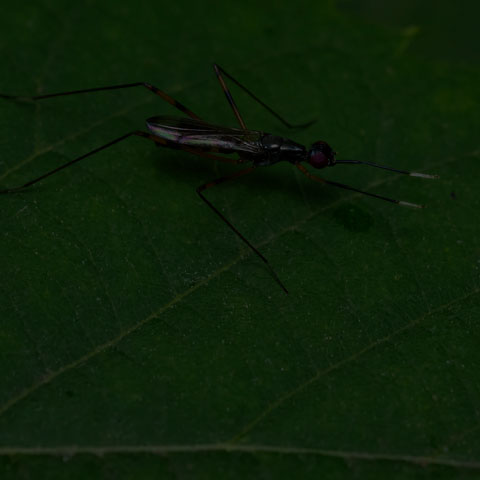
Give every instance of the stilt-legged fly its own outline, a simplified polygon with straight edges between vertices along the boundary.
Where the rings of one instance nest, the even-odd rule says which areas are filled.
[[[146,82],[141,82],[70,91],[30,97],[0,94],[0,98],[13,100],[36,101],[59,96],[63,96],[143,86],[182,112],[185,117],[157,116],[147,119],[146,123],[150,133],[136,130],[123,135],[52,170],[20,186],[1,190],[0,193],[13,193],[29,187],[55,173],[132,136],[139,136],[155,142],[157,146],[183,150],[196,155],[235,165],[248,164],[248,167],[228,176],[224,176],[203,184],[196,189],[200,197],[267,266],[275,279],[284,291],[288,292],[269,262],[203,194],[206,189],[251,173],[257,167],[269,166],[282,161],[290,162],[306,176],[317,182],[349,190],[400,205],[418,208],[423,206],[363,191],[343,184],[321,178],[309,172],[302,163],[304,162],[317,169],[334,166],[338,164],[362,164],[416,177],[429,178],[438,178],[438,176],[402,170],[374,163],[355,160],[336,160],[336,154],[326,141],[317,141],[308,148],[289,139],[256,130],[248,130],[227,86],[223,76],[227,77],[274,116],[288,128],[305,127],[314,122],[297,125],[290,124],[249,90],[218,65],[214,63],[214,70],[229,103],[241,128],[231,128],[214,125],[204,121],[193,112],[158,88]],[[236,153],[236,158],[225,156]]]

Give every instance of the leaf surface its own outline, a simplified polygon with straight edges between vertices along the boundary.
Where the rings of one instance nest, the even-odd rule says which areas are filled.
[[[333,3],[309,2],[296,4],[189,2],[106,2],[67,6],[55,0],[38,2],[26,15],[25,6],[12,4],[1,14],[2,92],[29,95],[139,81],[156,84],[209,122],[235,127],[235,121],[210,65],[215,61],[293,123],[318,119],[309,129],[288,131],[233,85],[231,90],[249,128],[274,132],[307,145],[322,138],[344,157],[441,175],[437,181],[406,177],[366,167],[342,165],[321,173],[327,178],[383,195],[428,205],[425,210],[412,210],[311,182],[290,165],[277,165],[208,191],[206,195],[267,258],[291,292],[285,295],[262,264],[202,202],[194,191],[200,185],[236,169],[178,151],[157,148],[140,138],[130,138],[38,184],[25,193],[1,196],[0,363],[0,469],[3,478],[241,478],[344,477],[379,478],[475,478],[480,468],[479,399],[480,284],[478,103],[480,79],[478,64],[430,53],[427,44],[415,50],[424,25],[380,25]],[[145,117],[178,113],[144,88],[22,103],[0,101],[0,186],[15,186],[130,131],[143,128]]]

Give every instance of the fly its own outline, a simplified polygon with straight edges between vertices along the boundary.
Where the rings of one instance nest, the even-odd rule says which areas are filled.
[[[308,127],[313,121],[296,126],[288,122],[217,64],[214,64],[215,73],[238,122],[240,128],[232,128],[214,125],[204,121],[185,106],[158,88],[146,82],[140,82],[64,92],[28,97],[0,94],[0,98],[13,100],[36,101],[54,97],[128,88],[143,86],[182,112],[185,117],[157,116],[147,119],[146,124],[149,132],[137,130],[125,134],[103,145],[67,162],[20,186],[0,190],[2,194],[14,193],[26,188],[84,159],[110,147],[132,136],[139,136],[152,141],[158,146],[182,150],[193,154],[231,164],[248,166],[231,175],[221,177],[201,185],[196,190],[199,196],[209,207],[265,264],[284,292],[289,292],[262,253],[205,197],[204,191],[212,187],[249,174],[258,167],[270,166],[281,161],[286,161],[292,164],[310,179],[320,183],[356,192],[399,205],[423,209],[422,205],[394,199],[365,191],[320,177],[311,173],[302,163],[306,163],[316,169],[321,169],[339,164],[359,164],[383,169],[410,176],[433,179],[439,176],[397,169],[376,163],[356,160],[337,160],[335,152],[326,141],[316,141],[308,148],[289,139],[264,132],[248,129],[224,80],[224,76],[233,82],[287,127],[292,128]],[[236,157],[225,156],[234,154]]]

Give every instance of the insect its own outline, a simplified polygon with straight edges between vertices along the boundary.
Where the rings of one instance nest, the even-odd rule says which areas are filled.
[[[317,170],[341,164],[361,164],[415,177],[430,178],[438,178],[438,176],[402,170],[370,162],[355,160],[337,160],[335,152],[326,141],[316,141],[308,148],[289,139],[261,131],[247,129],[246,125],[225,82],[224,76],[233,82],[288,128],[298,128],[310,126],[313,122],[296,125],[289,123],[248,89],[218,65],[214,64],[215,73],[237,120],[240,128],[232,128],[214,125],[204,121],[189,109],[158,88],[146,82],[115,85],[27,97],[15,95],[0,94],[0,98],[21,101],[37,101],[55,97],[138,87],[146,88],[186,115],[181,117],[165,116],[156,116],[145,120],[149,132],[137,130],[125,134],[101,146],[67,162],[22,185],[16,187],[0,190],[2,194],[16,193],[84,159],[110,147],[132,136],[138,136],[153,141],[158,146],[182,150],[189,153],[231,164],[248,166],[231,175],[221,177],[201,185],[196,190],[199,196],[208,206],[265,264],[284,292],[289,292],[265,257],[204,195],[204,191],[212,187],[251,173],[258,167],[270,166],[282,161],[291,163],[309,178],[320,183],[349,190],[400,205],[419,208],[424,206],[386,197],[322,178],[311,173],[302,163],[306,163]],[[227,155],[237,154],[236,158]]]

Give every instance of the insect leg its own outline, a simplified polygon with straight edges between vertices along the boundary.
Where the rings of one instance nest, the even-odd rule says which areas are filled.
[[[222,74],[223,74],[232,81],[251,97],[268,111],[287,127],[290,128],[304,128],[314,123],[315,120],[301,124],[292,124],[287,121],[271,108],[267,105],[248,89],[229,74],[221,67],[217,64],[214,64],[215,72],[219,80],[227,98],[242,128],[246,128],[230,93],[223,79]]]
[[[424,208],[424,205],[420,205],[394,199],[376,194],[363,191],[350,186],[339,183],[332,181],[327,180],[312,174],[303,166],[300,164],[296,164],[296,167],[305,175],[309,178],[317,182],[333,186],[360,193],[369,196],[386,201],[400,205],[407,206],[415,208]]]
[[[7,189],[0,190],[0,194],[13,193],[29,187],[42,180],[74,164],[84,159],[110,147],[134,135],[143,137],[150,138],[150,134],[140,131],[133,131],[117,138],[80,156],[65,163],[54,169],[49,171],[34,179],[29,181],[25,184]],[[158,140],[169,144],[169,141],[158,138]]]
[[[377,168],[388,170],[394,172],[411,176],[429,179],[437,179],[440,177],[437,175],[428,174],[403,170],[372,162],[363,161],[355,160],[335,160],[335,165],[340,164],[356,164],[365,165]]]
[[[49,171],[34,179],[22,185],[6,189],[0,190],[0,194],[14,193],[23,189],[29,187],[42,180],[84,159],[110,147],[132,136],[139,136],[153,141],[159,146],[186,151],[193,154],[222,162],[236,165],[241,163],[245,163],[246,159],[235,159],[212,154],[186,146],[180,145],[174,142],[164,139],[152,134],[141,131],[133,131],[117,138],[95,149],[65,163],[54,169]]]
[[[245,130],[247,129],[246,125],[241,115],[225,82],[222,75],[222,72],[229,76],[216,64],[214,64],[214,69],[218,79],[229,103],[232,108],[235,115],[242,129]]]
[[[158,88],[146,82],[135,82],[135,83],[115,85],[110,86],[93,88],[70,91],[34,96],[23,96],[0,94],[0,98],[10,99],[11,100],[30,101],[34,101],[61,96],[65,96],[79,94],[96,92],[100,91],[121,89],[142,86],[159,96],[168,103],[192,118],[197,119],[201,119],[198,116],[182,104]]]
[[[203,201],[219,216],[222,221],[226,223],[235,234],[266,264],[272,275],[284,291],[286,294],[288,291],[281,281],[276,273],[267,260],[259,251],[256,247],[252,245],[224,215],[204,196],[202,192],[207,189],[225,182],[250,173],[256,168],[254,166],[235,173],[233,175],[225,176],[204,184],[197,188],[197,192]]]

